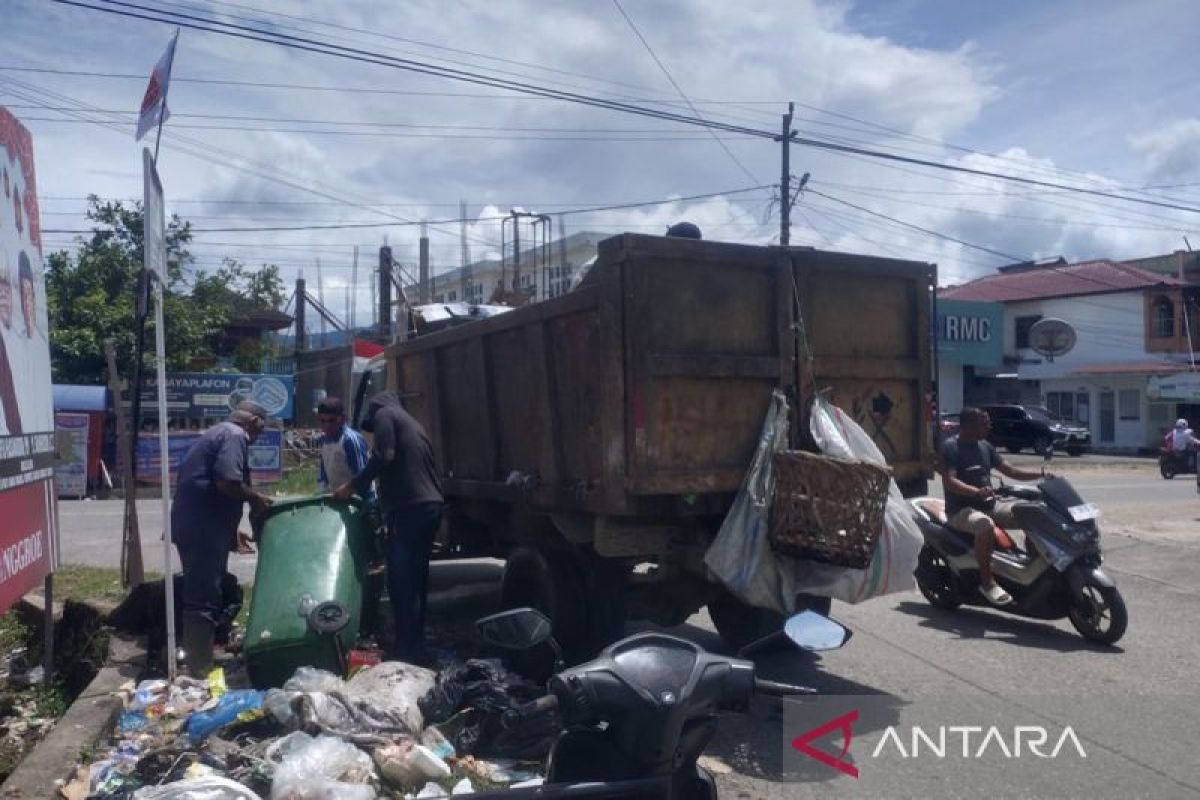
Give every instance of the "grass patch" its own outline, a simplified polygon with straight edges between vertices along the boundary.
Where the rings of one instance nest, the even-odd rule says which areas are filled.
[[[318,470],[317,465],[315,461],[291,468],[285,471],[283,480],[273,486],[271,492],[276,496],[310,496],[318,493],[317,480]]]
[[[55,600],[59,602],[67,599],[82,600],[101,600],[117,603],[124,599],[127,591],[121,584],[120,569],[68,564],[60,567],[54,574],[54,590]],[[145,581],[161,580],[161,573],[146,570]]]

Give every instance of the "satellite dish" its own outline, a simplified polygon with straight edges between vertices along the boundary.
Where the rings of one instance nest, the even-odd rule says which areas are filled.
[[[1030,328],[1029,335],[1030,347],[1037,353],[1045,357],[1050,361],[1071,351],[1075,346],[1077,339],[1076,331],[1069,323],[1061,319],[1047,318],[1039,321]]]

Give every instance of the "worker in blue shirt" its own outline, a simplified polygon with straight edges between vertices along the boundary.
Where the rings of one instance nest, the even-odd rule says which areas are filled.
[[[322,434],[319,444],[319,458],[318,487],[321,492],[328,492],[349,482],[365,467],[369,459],[369,447],[363,435],[346,424],[344,404],[340,398],[330,396],[323,399],[318,407],[318,421]],[[368,487],[363,497],[369,508],[373,508],[375,501],[374,488]]]

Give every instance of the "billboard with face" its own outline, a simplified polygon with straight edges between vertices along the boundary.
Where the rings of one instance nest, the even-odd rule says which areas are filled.
[[[8,110],[0,106],[0,517],[9,523],[0,527],[0,611],[42,580],[55,564],[58,551],[54,483],[55,428],[51,384],[48,325],[40,225],[31,134]]]

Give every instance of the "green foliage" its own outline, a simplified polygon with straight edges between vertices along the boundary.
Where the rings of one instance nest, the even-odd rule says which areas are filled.
[[[136,338],[136,304],[138,277],[143,261],[143,220],[140,205],[101,200],[92,194],[87,215],[93,224],[92,235],[80,238],[77,252],[58,251],[47,258],[46,279],[53,375],[55,382],[95,384],[106,383],[107,368],[103,343],[107,337],[115,340],[118,368],[123,376],[132,375]],[[218,334],[231,315],[247,308],[278,308],[283,302],[283,286],[277,267],[267,265],[255,272],[230,259],[212,275],[191,270],[193,259],[187,248],[192,238],[190,224],[173,214],[166,227],[167,269],[163,288],[168,362],[170,370],[186,370],[194,361],[211,359]],[[147,326],[147,343],[154,343],[153,316]]]

